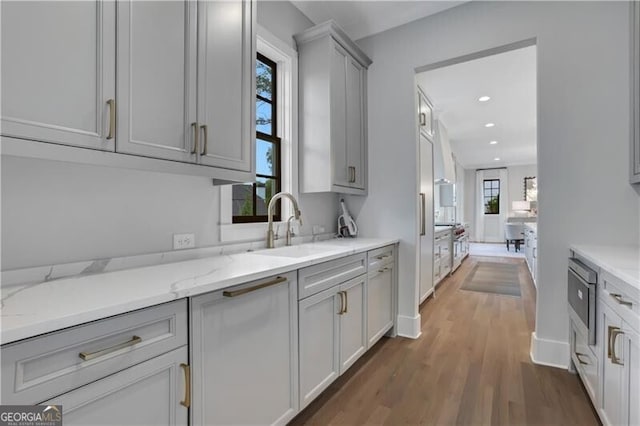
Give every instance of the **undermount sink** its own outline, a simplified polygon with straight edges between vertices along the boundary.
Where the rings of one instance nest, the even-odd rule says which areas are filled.
[[[260,250],[253,253],[255,254],[280,257],[299,258],[317,255],[329,252],[335,250],[337,247],[331,246],[297,245],[299,246],[288,246],[277,248]]]

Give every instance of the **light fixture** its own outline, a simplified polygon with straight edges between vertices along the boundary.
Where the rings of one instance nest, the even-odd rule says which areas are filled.
[[[489,142],[489,144],[494,145],[498,143],[498,141],[494,140],[493,140]]]
[[[485,95],[486,96],[482,96],[478,98],[478,101],[481,102],[486,102],[490,100],[491,99],[490,97]]]
[[[495,161],[500,161],[500,158],[499,157],[495,157],[494,160]]]
[[[495,126],[495,124],[490,122],[490,123],[485,124],[485,127],[490,128]]]

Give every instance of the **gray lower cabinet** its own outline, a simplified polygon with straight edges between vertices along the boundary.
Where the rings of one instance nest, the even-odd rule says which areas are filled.
[[[188,408],[184,405],[188,404],[188,377],[185,373],[185,367],[188,362],[188,348],[184,346],[178,349],[154,358],[92,383],[41,403],[44,405],[63,405],[63,421],[66,426],[115,425],[123,426],[134,425],[188,425]]]
[[[300,409],[304,408],[335,380],[338,376],[347,371],[367,349],[367,290],[366,286],[367,276],[363,274],[355,278],[306,298],[299,302],[300,344]]]
[[[213,292],[191,298],[191,355],[193,375],[192,425],[225,425],[232,424],[253,425],[284,424],[294,417],[298,409],[298,354],[297,286],[296,271],[289,273],[245,284],[222,291]]]

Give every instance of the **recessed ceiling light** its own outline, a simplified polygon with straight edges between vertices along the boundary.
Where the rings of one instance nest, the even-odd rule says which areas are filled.
[[[495,126],[495,124],[493,123],[488,123],[484,125],[486,126],[484,127],[490,128]]]
[[[489,144],[494,145],[498,143],[498,141],[493,140],[489,142]]]
[[[495,157],[494,160],[495,161],[500,161],[500,158],[499,157]]]
[[[478,98],[478,101],[481,102],[485,102],[490,100],[491,98],[488,96],[482,96]]]

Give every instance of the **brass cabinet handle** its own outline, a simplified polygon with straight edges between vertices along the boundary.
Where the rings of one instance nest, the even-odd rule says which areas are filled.
[[[588,356],[584,354],[576,352],[576,356],[580,364],[585,365],[592,365],[590,364],[592,363],[583,361],[581,357],[584,356],[588,358]]]
[[[348,313],[348,293],[347,291],[343,291],[345,300],[344,314]]]
[[[223,297],[234,297],[242,295],[264,288],[282,283],[287,281],[287,277],[277,277],[271,281],[246,288],[232,291],[223,291]]]
[[[425,199],[426,199],[425,193],[420,193],[420,211],[421,219],[420,235],[422,236],[426,235],[426,219],[425,217],[426,213],[425,209],[426,209]]]
[[[200,127],[203,131],[203,135],[204,137],[202,151],[200,154],[201,156],[207,155],[208,135],[208,126],[206,125],[201,125]]]
[[[385,268],[379,269],[378,272],[381,273],[386,272],[390,270],[390,268],[386,267]]]
[[[109,108],[109,124],[108,133],[106,139],[109,140],[113,139],[115,132],[116,110],[116,106],[115,101],[114,99],[110,99],[106,101]]]
[[[198,152],[199,138],[198,126],[196,122],[192,122],[194,123],[191,123],[191,128],[193,129],[194,135],[194,143],[193,148],[191,152],[191,154],[195,154]]]
[[[618,302],[619,304],[631,307],[633,306],[633,303],[629,301],[624,300],[622,295],[620,294],[614,293],[610,293],[610,296]]]
[[[376,256],[377,261],[378,260],[382,260],[387,258],[392,257],[392,254],[387,254],[389,255],[382,255]]]
[[[356,169],[354,166],[350,166],[348,167],[349,175],[349,183],[355,183],[356,181]]]
[[[339,315],[345,314],[344,313],[345,301],[344,296],[344,292],[339,290],[337,294],[340,296],[340,308],[338,314]]]
[[[191,401],[191,378],[190,365],[183,363],[181,363],[180,366],[183,369],[185,378],[185,390],[184,399],[179,403],[189,409]]]
[[[613,327],[609,326],[610,334],[610,345],[611,349],[610,353],[611,363],[619,365],[625,365],[616,354],[615,348],[615,344],[616,340],[619,335],[625,335],[618,327]]]
[[[143,340],[138,336],[134,335],[130,340],[98,351],[92,352],[80,352],[79,357],[84,361],[88,361],[108,354],[124,348],[129,347],[141,342]]]
[[[420,126],[425,126],[426,124],[426,115],[423,111],[422,113],[419,113],[419,120]]]

